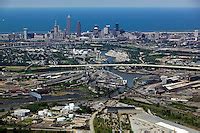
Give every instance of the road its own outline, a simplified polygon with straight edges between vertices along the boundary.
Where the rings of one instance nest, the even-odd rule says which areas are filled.
[[[30,131],[37,132],[44,132],[42,131],[47,132],[77,132],[77,130],[73,129],[58,128],[23,128],[25,129],[21,128],[23,129],[17,128],[16,127],[16,132],[20,131],[19,132],[22,130],[23,131],[24,130],[28,131],[32,132]],[[13,132],[15,128],[12,128],[8,127],[10,128],[6,128],[7,130],[12,132],[12,130]]]
[[[100,109],[93,113],[90,120],[89,121],[90,131],[91,133],[95,133],[94,124],[94,120],[97,114],[102,111],[105,107],[106,106],[102,106]]]
[[[191,70],[200,71],[200,67],[196,66],[198,67],[185,66],[181,66],[167,65],[162,65],[146,64],[84,64],[80,65],[48,65],[49,67],[56,68],[54,67],[62,68],[62,67],[66,68],[70,68],[75,67],[73,68],[82,67],[108,67],[123,66],[128,66],[132,67],[130,66],[141,67],[146,67],[159,68],[174,69],[180,69]]]
[[[97,111],[93,113],[90,120],[89,119],[90,131],[91,133],[95,133],[94,124],[93,123],[95,118],[99,111]]]

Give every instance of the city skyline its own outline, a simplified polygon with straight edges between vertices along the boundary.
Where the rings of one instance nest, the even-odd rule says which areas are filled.
[[[133,0],[126,0],[122,1],[118,0],[103,0],[99,1],[95,0],[87,0],[83,2],[82,0],[59,0],[59,2],[55,0],[42,0],[44,1],[38,0],[1,0],[0,3],[0,8],[8,8],[31,7],[35,8],[33,7],[177,7],[175,8],[182,7],[200,7],[200,1],[198,0]]]

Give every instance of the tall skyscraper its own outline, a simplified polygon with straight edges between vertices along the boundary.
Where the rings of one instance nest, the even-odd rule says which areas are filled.
[[[79,20],[77,23],[76,32],[77,30],[77,36],[80,37],[81,35],[81,24]]]
[[[22,29],[24,30],[24,40],[27,40],[28,38],[27,33],[28,35],[27,31],[28,33],[28,29],[26,28]]]
[[[57,23],[56,19],[55,21],[55,24],[53,30],[53,37],[54,39],[58,39],[60,31],[59,26]]]
[[[104,34],[104,35],[108,35],[110,32],[110,25],[106,25],[104,28],[104,32],[103,30]]]
[[[66,26],[67,35],[70,35],[71,25],[71,17],[72,16],[68,15],[67,20],[67,28]]]
[[[198,41],[199,32],[200,31],[196,30],[194,32],[195,41]]]
[[[116,31],[119,31],[119,24],[117,23],[116,22],[115,27]]]
[[[57,24],[57,21],[55,19],[54,31],[55,34],[58,32],[59,28]]]
[[[93,30],[93,34],[95,38],[98,38],[99,36],[99,26],[97,25],[95,25]]]

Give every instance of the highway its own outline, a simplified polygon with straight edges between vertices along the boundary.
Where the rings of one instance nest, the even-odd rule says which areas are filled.
[[[48,65],[49,67],[54,68],[70,68],[85,67],[111,67],[122,66],[127,67],[125,66],[134,67],[144,67],[159,68],[174,69],[182,69],[189,70],[200,71],[200,67],[198,66],[195,67],[191,66],[182,66],[166,65],[162,65],[146,64],[82,64],[80,65]]]

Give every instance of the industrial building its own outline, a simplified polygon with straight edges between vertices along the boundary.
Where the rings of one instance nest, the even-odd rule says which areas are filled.
[[[17,109],[16,111],[15,109],[13,115],[16,116],[21,117],[28,116],[26,115],[30,114],[30,110],[28,109]]]

